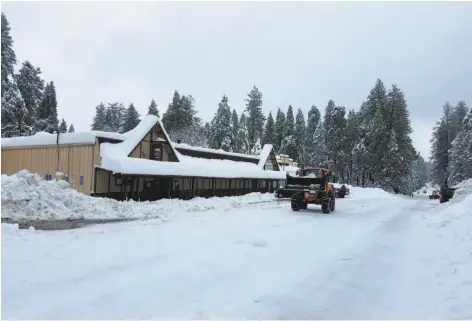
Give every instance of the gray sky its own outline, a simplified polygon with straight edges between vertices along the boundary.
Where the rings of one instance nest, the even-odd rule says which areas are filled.
[[[232,107],[240,113],[244,108],[246,95],[255,84],[263,92],[264,112],[275,112],[280,106],[285,112],[289,104],[307,113],[313,103],[323,112],[329,98],[349,109],[358,109],[379,77],[386,85],[397,84],[405,93],[412,121],[414,145],[425,156],[429,155],[429,140],[432,127],[441,114],[442,106],[447,100],[455,105],[460,99],[472,106],[472,2],[291,2],[231,2],[186,2],[2,2],[2,9],[11,25],[15,51],[20,62],[28,60],[42,69],[44,80],[55,82],[60,116],[73,123],[77,131],[89,130],[96,105],[102,102],[123,101],[126,106],[132,101],[141,114],[145,114],[152,98],[156,99],[161,115],[166,110],[175,89],[194,96],[199,114],[206,121],[211,119],[223,94],[228,96]]]

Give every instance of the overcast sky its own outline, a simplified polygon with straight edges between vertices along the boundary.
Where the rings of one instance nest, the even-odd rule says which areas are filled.
[[[307,113],[311,105],[315,105],[323,112],[329,98],[349,109],[358,109],[379,77],[388,87],[395,83],[404,91],[411,116],[415,147],[425,156],[429,155],[429,141],[432,127],[441,114],[442,106],[447,100],[455,105],[460,99],[472,106],[472,2],[291,2],[234,2],[230,3],[164,2],[2,2],[2,9],[10,23],[15,52],[19,61],[29,60],[42,69],[45,81],[53,80],[56,86],[59,116],[74,124],[76,131],[89,131],[96,105],[102,102],[122,101],[126,106],[132,101],[141,114],[145,114],[152,98],[156,99],[161,115],[166,110],[175,89],[184,94],[193,94],[200,117],[207,121],[211,119],[224,93],[229,97],[230,105],[239,112],[243,111],[246,95],[254,84],[263,92],[264,112],[275,112],[280,106],[285,112],[289,104]]]

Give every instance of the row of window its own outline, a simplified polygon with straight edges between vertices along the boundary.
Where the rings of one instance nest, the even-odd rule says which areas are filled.
[[[200,190],[209,190],[214,189],[218,190],[223,189],[248,189],[257,188],[255,189],[268,188],[274,190],[283,185],[284,185],[285,180],[262,180],[224,179],[195,179],[194,185],[193,189]],[[173,181],[173,190],[187,191],[192,190],[192,179],[188,178],[175,178]],[[215,185],[213,188],[213,184]]]

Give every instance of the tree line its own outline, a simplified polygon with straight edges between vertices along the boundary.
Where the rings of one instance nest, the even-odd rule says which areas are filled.
[[[452,106],[448,101],[443,107],[443,114],[440,120],[438,121],[433,129],[433,133],[431,141],[431,180],[435,183],[444,188],[450,187],[467,179],[472,178],[472,109],[469,109],[464,101],[460,101],[456,106]]]
[[[216,107],[216,112],[210,122],[203,122],[198,115],[194,98],[175,91],[171,102],[162,116],[162,121],[172,140],[193,145],[240,153],[258,155],[263,144],[272,144],[277,153],[289,155],[302,166],[311,165],[328,167],[334,171],[340,181],[360,186],[376,186],[398,192],[410,193],[424,185],[428,177],[428,164],[412,145],[411,135],[412,131],[407,106],[403,92],[395,85],[387,89],[379,78],[358,111],[337,105],[333,99],[328,102],[323,116],[314,104],[306,116],[300,108],[295,111],[290,104],[286,111],[279,108],[274,119],[271,111],[265,116],[262,109],[263,103],[263,95],[255,85],[245,99],[246,109],[240,114],[231,108],[229,99],[225,94]],[[135,127],[140,122],[140,116],[132,103],[126,109],[122,103],[117,102],[106,105],[102,103],[96,107],[96,113],[92,125],[93,130],[125,132]],[[159,112],[153,99],[147,113],[159,116]]]
[[[41,76],[42,72],[40,68],[35,66],[29,61],[23,62],[18,72],[14,73],[14,68],[17,63],[16,55],[13,46],[13,40],[10,34],[11,28],[6,17],[3,12],[1,15],[1,76],[2,80],[1,87],[1,137],[29,136],[41,131],[52,133],[57,132],[75,132],[72,123],[68,129],[66,120],[62,119],[59,123],[57,109],[56,91],[53,80],[45,83]]]

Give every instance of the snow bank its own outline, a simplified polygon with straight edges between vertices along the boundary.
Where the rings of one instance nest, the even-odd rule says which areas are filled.
[[[199,212],[217,209],[224,210],[236,207],[253,206],[266,206],[268,202],[274,202],[274,196],[270,193],[265,194],[257,193],[234,197],[195,198],[188,201],[172,199],[166,199],[153,202],[136,202],[132,201],[122,202],[110,199],[87,196],[69,187],[67,182],[59,180],[45,181],[40,175],[29,173],[26,169],[12,176],[2,175],[1,186],[1,210],[2,218],[51,220],[56,219],[100,219],[127,218],[131,219],[158,218],[164,219],[170,216],[187,212]]]

